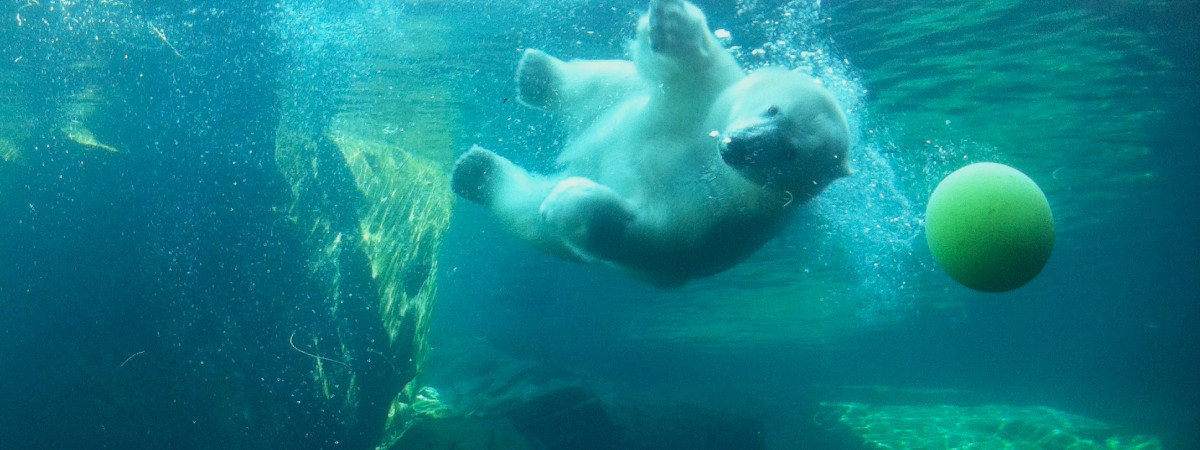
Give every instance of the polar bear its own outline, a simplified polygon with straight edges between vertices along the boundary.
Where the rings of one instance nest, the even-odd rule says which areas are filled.
[[[846,160],[850,137],[845,118],[834,98],[811,78],[796,71],[766,67],[748,75],[712,34],[701,10],[684,0],[652,0],[648,11],[639,21],[630,60],[564,61],[537,50],[526,50],[518,64],[517,81],[522,102],[563,116],[570,128],[570,140],[557,159],[557,174],[533,174],[491,151],[475,146],[457,160],[452,176],[452,188],[462,198],[488,207],[504,228],[542,251],[570,260],[612,266],[659,287],[680,286],[689,279],[718,273],[740,263],[777,234],[799,206],[823,191],[831,182],[850,173]]]

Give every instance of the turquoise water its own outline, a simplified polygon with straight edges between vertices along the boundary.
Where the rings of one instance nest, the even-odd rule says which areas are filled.
[[[995,402],[1051,406],[1148,430],[1174,429],[1179,443],[1191,441],[1195,342],[1197,241],[1189,230],[1196,224],[1195,183],[1186,173],[1196,166],[1195,138],[1196,63],[1186,56],[1198,44],[1194,8],[1181,4],[1056,4],[948,1],[944,2],[789,2],[750,2],[708,8],[713,26],[730,28],[744,63],[817,67],[848,111],[858,143],[852,151],[856,175],[833,186],[777,240],[744,265],[676,292],[653,291],[591,268],[566,267],[509,242],[494,243],[496,230],[468,206],[452,229],[465,243],[459,255],[447,250],[446,260],[457,269],[442,279],[465,286],[461,301],[448,294],[440,323],[500,344],[509,351],[585,369],[658,394],[773,404],[808,400],[812,385],[875,385],[972,390]],[[1000,161],[1020,168],[1041,184],[1054,210],[1059,241],[1046,271],[1026,288],[1000,296],[974,293],[952,283],[932,264],[919,230],[924,202],[942,175],[973,161]],[[551,38],[533,45],[568,55],[589,55]],[[508,140],[514,131],[482,142],[524,157]],[[480,254],[512,257],[499,266]]]
[[[553,448],[697,448],[695,427],[709,430],[707,448],[859,448],[898,442],[905,418],[940,429],[970,422],[945,418],[991,413],[1028,428],[989,436],[1042,436],[1043,426],[1101,442],[1111,436],[1153,436],[1166,448],[1199,448],[1200,272],[1198,130],[1200,11],[1191,1],[746,1],[698,3],[744,66],[810,67],[846,109],[855,141],[851,154],[855,176],[839,181],[802,211],[780,236],[739,267],[671,291],[650,288],[611,271],[550,259],[507,236],[479,207],[458,201],[429,274],[436,282],[423,375],[414,384],[436,389],[445,405],[464,417],[506,421]],[[303,238],[320,226],[297,220],[298,204],[331,207],[336,223],[362,208],[349,171],[315,171],[314,180],[336,186],[304,204],[277,151],[285,124],[303,135],[353,136],[398,149],[443,172],[469,145],[480,144],[534,169],[549,170],[566,134],[555,118],[516,102],[513,71],[521,50],[534,47],[568,58],[620,58],[644,5],[634,1],[179,2],[39,0],[0,7],[0,253],[0,437],[0,448],[368,448],[378,443],[389,398],[355,410],[340,403],[345,386],[397,384],[390,375],[412,375],[372,343],[388,338],[372,318],[354,312],[351,287],[330,298],[317,279],[367,286],[375,267],[353,279],[313,261]],[[956,285],[931,261],[921,229],[925,201],[941,176],[975,161],[999,161],[1021,169],[1042,186],[1054,211],[1058,241],[1044,273],[1027,286],[1006,294],[980,294]],[[584,386],[608,412],[565,422],[557,436],[506,415],[505,404],[560,383]],[[339,364],[382,376],[325,379]],[[932,448],[997,445],[960,430],[965,439]],[[334,362],[319,366],[291,349],[316,352]],[[930,410],[847,408],[825,406],[844,403]],[[367,163],[376,173],[388,166],[373,155]]]

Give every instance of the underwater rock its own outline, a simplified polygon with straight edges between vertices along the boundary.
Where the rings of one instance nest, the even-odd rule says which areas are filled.
[[[606,402],[577,375],[536,363],[515,359],[479,341],[461,339],[442,343],[419,379],[422,384],[439,386],[440,395],[458,414],[449,418],[505,422],[542,448],[559,449],[597,449],[620,448],[626,432]],[[449,426],[464,426],[456,422]]]
[[[439,419],[417,419],[405,433],[389,449],[394,450],[420,449],[435,450],[486,450],[495,449],[518,450],[536,450],[546,448],[522,434],[508,421],[503,419],[488,419],[462,417]]]
[[[400,441],[411,446],[403,448],[473,448],[479,430],[489,430],[507,439],[507,425],[511,426],[536,446],[513,448],[659,450],[764,449],[762,417],[757,413],[747,414],[734,411],[745,409],[742,405],[721,405],[699,404],[677,399],[668,400],[631,395],[620,390],[597,389],[582,375],[511,357],[481,341],[460,339],[441,343],[421,376],[420,383],[441,385],[440,394],[457,413],[441,419],[419,419]],[[447,443],[446,434],[454,431],[463,433],[458,447]]]
[[[764,438],[762,419],[757,416],[725,410],[720,408],[742,408],[747,405],[699,405],[687,403],[672,403],[664,404],[653,402],[626,404],[634,399],[624,399],[621,407],[615,408],[627,416],[622,418],[629,428],[628,435],[633,448],[661,450],[675,449],[680,450],[729,449],[754,450],[767,448]]]
[[[534,437],[549,449],[613,449],[619,435],[618,425],[594,392],[582,385],[567,385],[548,389],[522,402],[508,404],[506,408],[497,412],[497,416],[506,418],[525,434]]]
[[[74,6],[53,2],[28,2],[5,28],[14,59],[0,71],[0,89],[11,94],[0,108],[0,245],[12,261],[0,268],[8,313],[2,325],[5,369],[0,382],[13,393],[0,417],[4,448],[386,448],[417,392],[408,384],[420,370],[433,298],[438,249],[452,202],[445,173],[457,104],[408,101],[443,97],[450,88],[438,77],[419,78],[437,86],[413,86],[387,76],[370,76],[374,83],[414,97],[379,97],[343,109],[343,86],[327,74],[371,70],[370,64],[392,64],[410,54],[370,44],[389,60],[334,59],[315,36],[282,36],[280,29],[305,29],[296,20],[320,21],[324,32],[349,19],[332,9],[253,1],[197,8],[167,2],[85,2]],[[410,42],[417,36],[395,32],[396,22],[375,15],[372,22],[353,22],[368,35]],[[379,114],[408,129],[384,140],[384,128],[363,118]],[[322,64],[304,67],[298,48]],[[322,38],[345,43],[346,34]],[[424,120],[426,112],[446,120]]]
[[[393,440],[412,418],[406,406],[415,400],[415,386],[409,384],[420,370],[433,299],[437,247],[448,224],[451,201],[445,173],[432,163],[394,147],[335,130],[333,136],[309,135],[281,127],[278,137],[277,160],[294,190],[290,219],[309,233],[305,239],[313,282],[334,305],[328,325],[306,347],[322,346],[339,352],[335,359],[348,362],[344,367],[311,357],[316,387],[330,406],[347,412],[371,439]]]
[[[353,366],[347,369],[312,358],[314,387],[325,407],[346,412],[370,438],[366,444],[380,448],[397,447],[408,432],[437,437],[438,433],[427,421],[441,415],[437,400],[430,401],[413,381],[421,371],[427,346],[426,334],[435,297],[438,249],[449,222],[452,199],[448,185],[449,152],[459,131],[460,105],[448,98],[453,86],[447,78],[416,75],[440,67],[445,47],[453,42],[445,27],[445,11],[421,11],[403,16],[403,33],[392,30],[393,22],[374,17],[389,30],[365,33],[349,53],[363,52],[362,66],[345,70],[387,67],[386,75],[366,77],[350,82],[334,106],[320,91],[327,87],[306,77],[289,78],[301,87],[282,94],[286,106],[277,135],[276,161],[293,194],[287,217],[304,233],[311,279],[315,279],[331,313],[319,337],[322,347],[336,351]],[[307,55],[316,68],[329,64],[321,55]]]

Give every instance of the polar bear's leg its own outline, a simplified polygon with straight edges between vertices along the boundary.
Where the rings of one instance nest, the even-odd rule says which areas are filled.
[[[548,253],[569,259],[578,260],[574,253],[566,248],[558,237],[545,226],[539,208],[556,183],[543,176],[531,174],[517,166],[507,159],[478,146],[474,146],[456,162],[451,178],[451,187],[456,194],[467,200],[488,207],[504,227],[523,240]]]
[[[558,109],[561,89],[566,69],[566,63],[542,51],[534,49],[526,49],[519,61],[516,75],[520,100],[531,106],[551,110]]]
[[[717,92],[745,76],[736,61],[722,46],[710,30],[703,12],[692,3],[682,0],[651,0],[648,13],[639,21],[637,39],[632,50],[635,65],[640,74],[668,91],[677,86],[685,86],[698,89],[702,92]]]
[[[539,50],[529,49],[524,52],[518,64],[517,77],[520,99],[528,105],[571,116],[585,126],[605,109],[645,89],[645,84],[638,76],[632,62],[616,60],[581,60],[563,61]]]
[[[632,208],[624,198],[610,188],[583,177],[570,177],[557,183],[539,208],[543,221],[551,232],[561,238],[565,245],[575,253],[580,260],[592,262],[621,260],[629,250],[628,229],[636,218]]]
[[[699,9],[690,3],[682,0],[652,0],[647,17],[646,38],[651,50],[656,53],[682,59],[700,57],[709,51],[706,40],[710,32],[704,15]]]
[[[456,161],[451,178],[451,187],[455,193],[466,200],[486,206],[491,206],[502,189],[502,185],[512,183],[512,178],[528,178],[527,174],[506,159],[479,146],[474,146]]]

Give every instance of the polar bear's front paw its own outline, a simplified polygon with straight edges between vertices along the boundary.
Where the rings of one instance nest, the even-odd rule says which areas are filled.
[[[528,48],[523,54],[518,64],[517,79],[520,99],[530,106],[549,109],[555,106],[559,100],[562,81],[562,61],[542,51]]]
[[[567,242],[567,244],[592,256],[606,253],[604,249],[619,246],[625,231],[634,216],[626,201],[616,192],[608,187],[583,177],[572,177],[559,182],[539,207],[544,223]]]
[[[682,0],[655,0],[651,2],[649,14],[649,38],[651,50],[662,55],[680,58],[687,58],[695,56],[704,56],[704,39],[708,29],[703,13],[693,5]]]

